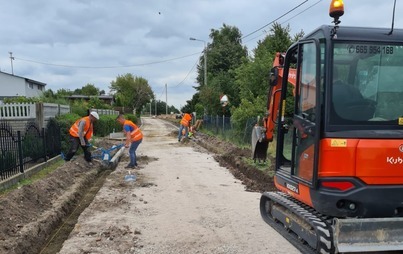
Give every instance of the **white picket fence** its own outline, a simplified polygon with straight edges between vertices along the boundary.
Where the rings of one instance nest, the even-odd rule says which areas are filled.
[[[43,110],[37,110],[37,107],[41,105],[34,103],[10,103],[8,104],[0,104],[0,120],[20,120],[35,119],[39,118],[47,121],[51,118],[63,114],[70,113],[70,105],[63,105],[51,103],[43,103]],[[91,109],[91,111],[94,111],[101,115],[118,115],[120,111],[105,109]],[[36,114],[42,111],[43,117]]]
[[[96,112],[100,115],[119,115],[119,111],[107,109],[91,109],[91,111],[95,111]]]
[[[36,118],[36,104],[32,103],[12,103],[8,104],[4,104],[0,105],[0,119],[3,120],[15,120],[22,119],[20,120]]]

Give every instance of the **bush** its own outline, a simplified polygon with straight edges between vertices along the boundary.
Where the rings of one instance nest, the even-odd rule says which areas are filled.
[[[108,136],[110,133],[115,132],[121,131],[122,127],[116,120],[117,115],[100,115],[100,119],[94,123],[94,135],[104,137],[104,136]]]
[[[69,132],[70,127],[74,124],[77,119],[82,118],[78,115],[73,113],[71,113],[62,115],[56,117],[57,122],[60,128],[61,144],[61,150],[64,151],[68,151],[69,147],[70,147]]]
[[[22,143],[23,155],[25,158],[29,158],[34,161],[42,157],[45,157],[45,152],[43,140],[41,137],[32,133],[28,133],[24,138]]]
[[[17,156],[15,153],[8,151],[3,151],[0,155],[0,170],[2,171],[6,171],[17,167]],[[2,173],[1,171],[0,173]]]

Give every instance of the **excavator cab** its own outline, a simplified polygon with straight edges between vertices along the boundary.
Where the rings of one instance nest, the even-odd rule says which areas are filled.
[[[319,253],[326,253],[403,250],[403,175],[403,71],[403,29],[395,29],[338,27],[338,15],[334,26],[321,26],[290,47],[284,57],[281,69],[272,80],[277,80],[277,84],[269,86],[275,88],[269,96],[268,108],[276,129],[276,154],[274,182],[279,191],[263,193],[260,205],[262,217],[270,225],[279,224],[307,246]]]
[[[403,71],[403,30],[394,30],[394,36],[388,36],[386,30],[378,29],[366,29],[348,27],[339,28],[336,40],[332,35],[331,27],[323,26],[290,48],[285,56],[279,111],[277,130],[276,169],[279,175],[276,179],[281,182],[282,176],[286,176],[289,188],[296,190],[302,188],[307,195],[298,192],[300,200],[331,216],[357,216],[361,217],[393,215],[400,214],[402,200],[396,199],[388,213],[383,209],[377,209],[374,201],[364,205],[361,197],[357,197],[347,202],[339,202],[337,195],[332,197],[338,205],[327,207],[322,204],[322,199],[312,193],[318,191],[317,195],[326,195],[319,191],[328,186],[341,191],[349,189],[358,189],[361,183],[371,186],[385,184],[403,186],[403,138]],[[288,73],[292,66],[296,66],[296,86],[292,87],[288,85]],[[287,104],[292,104],[292,110],[287,109]],[[368,205],[375,206],[369,212]]]

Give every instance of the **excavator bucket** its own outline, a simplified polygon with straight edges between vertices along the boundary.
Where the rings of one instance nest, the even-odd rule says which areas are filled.
[[[251,145],[252,143],[252,156],[255,161],[258,160],[266,161],[267,155],[268,146],[268,142],[264,137],[264,132],[263,127],[259,126],[255,126],[252,130]]]
[[[403,250],[403,218],[395,218],[385,218],[345,219],[335,219],[334,243],[338,253],[370,252],[391,251]]]

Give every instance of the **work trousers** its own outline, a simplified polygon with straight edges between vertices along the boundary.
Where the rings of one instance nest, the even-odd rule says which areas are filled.
[[[130,165],[131,166],[137,166],[137,164],[136,151],[138,147],[142,141],[142,139],[140,139],[140,140],[132,142],[129,149]]]
[[[68,152],[65,157],[65,158],[66,161],[70,161],[77,151],[80,145],[84,152],[84,159],[88,162],[92,162],[91,153],[88,149],[90,148],[87,146],[81,146],[80,141],[81,140],[77,137],[70,136],[70,148]],[[87,144],[87,141],[86,142]]]
[[[178,141],[182,141],[181,140],[183,129],[185,129],[185,135],[183,136],[188,137],[188,133],[189,127],[187,126],[185,126],[181,124],[179,130],[178,137]]]

